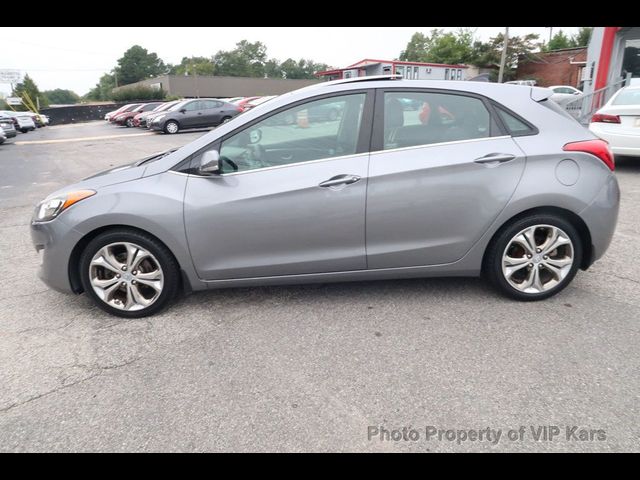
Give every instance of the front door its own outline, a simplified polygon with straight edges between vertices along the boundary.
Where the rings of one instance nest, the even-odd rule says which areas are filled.
[[[209,177],[189,176],[185,195],[185,225],[190,250],[198,275],[206,280],[318,273],[365,269],[365,211],[368,159],[367,142],[369,125],[362,121],[367,92],[356,93],[314,100],[271,114],[223,138],[221,143],[208,147],[219,149],[223,169],[222,174]],[[310,122],[307,109],[322,102],[341,102],[345,113],[338,119]],[[295,123],[286,122],[291,115],[298,119]]]

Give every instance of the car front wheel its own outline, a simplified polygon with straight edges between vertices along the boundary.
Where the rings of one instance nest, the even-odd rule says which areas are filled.
[[[155,238],[142,232],[128,229],[117,229],[100,234],[87,245],[80,258],[80,272],[84,291],[91,297],[98,307],[114,315],[127,318],[139,318],[157,313],[171,302],[178,290],[180,277],[178,264],[169,250]]]
[[[164,129],[165,133],[170,134],[177,134],[180,128],[179,125],[176,121],[171,120],[173,121],[169,121],[165,124]]]
[[[582,257],[582,243],[576,228],[561,216],[541,214],[522,218],[503,228],[493,240],[488,249],[483,270],[493,285],[509,297],[523,301],[541,300],[555,295],[567,286],[574,277],[580,265]]]

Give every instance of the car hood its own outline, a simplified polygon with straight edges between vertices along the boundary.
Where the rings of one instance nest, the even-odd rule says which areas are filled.
[[[76,183],[64,187],[54,192],[46,197],[48,198],[63,194],[71,191],[85,189],[97,190],[103,187],[135,180],[143,177],[148,166],[152,163],[177,150],[172,148],[171,150],[160,152],[128,164],[108,169],[87,177]]]

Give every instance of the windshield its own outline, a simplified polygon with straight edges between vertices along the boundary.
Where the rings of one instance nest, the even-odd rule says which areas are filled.
[[[169,108],[168,111],[177,111],[179,110],[191,100],[184,100],[182,101],[181,101]]]
[[[640,105],[640,89],[624,89],[617,95],[612,103],[614,105]]]

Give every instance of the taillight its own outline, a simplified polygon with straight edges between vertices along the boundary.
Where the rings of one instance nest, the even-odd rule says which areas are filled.
[[[609,145],[606,141],[599,139],[582,141],[568,143],[563,146],[563,151],[575,151],[587,153],[594,155],[604,162],[607,167],[613,172],[615,168],[614,156],[609,147]]]
[[[597,114],[594,114],[591,120],[592,123],[604,123],[619,124],[621,123],[620,118],[618,115],[614,115],[602,114],[595,113]]]

